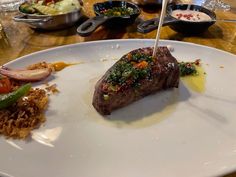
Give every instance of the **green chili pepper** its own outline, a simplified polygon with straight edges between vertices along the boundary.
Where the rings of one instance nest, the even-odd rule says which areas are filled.
[[[31,84],[29,83],[27,84],[22,86],[16,90],[10,93],[6,94],[1,94],[0,97],[0,109],[6,108],[7,107],[11,105],[17,101],[19,99],[28,93],[31,88]]]

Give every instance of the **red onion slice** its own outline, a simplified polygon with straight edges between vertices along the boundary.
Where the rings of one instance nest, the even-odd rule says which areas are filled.
[[[0,67],[0,74],[1,74],[10,78],[21,81],[32,81],[30,82],[40,81],[46,78],[51,74],[52,70],[49,68],[38,69],[32,70],[14,70],[2,67],[1,69]]]

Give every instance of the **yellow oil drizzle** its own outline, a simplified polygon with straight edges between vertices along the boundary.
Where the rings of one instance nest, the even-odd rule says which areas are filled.
[[[70,63],[60,62],[56,62],[52,64],[55,70],[56,71],[60,71],[69,66],[75,65],[80,63]]]
[[[191,76],[187,76],[181,77],[181,79],[185,85],[193,91],[200,93],[203,93],[205,91],[206,75],[203,68],[200,66],[196,66],[196,67],[198,74],[196,75]]]
[[[124,117],[124,120],[122,120],[122,117],[118,119],[113,119],[113,116],[102,116],[96,112],[96,111],[92,106],[92,100],[94,88],[95,83],[99,80],[100,77],[96,77],[89,80],[89,85],[88,92],[86,92],[82,99],[83,99],[86,104],[91,106],[87,112],[86,112],[85,116],[100,124],[120,128],[143,128],[154,125],[162,121],[171,116],[172,113],[176,111],[179,96],[179,92],[178,89],[173,90],[165,99],[166,99],[162,105],[162,109],[157,110],[157,111],[152,114],[143,115],[143,118],[142,118],[127,122]],[[181,77],[181,79],[186,86],[193,91],[197,92],[198,93],[203,93],[205,90],[206,79],[206,75],[203,68],[200,66],[196,66],[196,67],[198,74],[193,76],[189,76]],[[159,101],[161,100],[156,100]]]

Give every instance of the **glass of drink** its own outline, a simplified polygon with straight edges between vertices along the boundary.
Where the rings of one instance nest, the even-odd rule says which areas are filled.
[[[22,3],[26,0],[0,0],[0,12],[3,11],[13,11],[17,10],[17,9],[21,3]]]
[[[207,8],[214,11],[215,10],[222,10],[226,11],[230,10],[230,5],[226,3],[222,0],[206,0],[202,5]]]

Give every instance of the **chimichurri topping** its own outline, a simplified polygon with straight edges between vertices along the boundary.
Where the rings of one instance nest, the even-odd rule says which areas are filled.
[[[152,62],[153,61],[153,57],[149,55],[146,55],[142,53],[137,53],[135,54],[131,55],[133,54],[128,54],[128,60],[137,61],[135,62],[143,61]]]
[[[156,60],[151,56],[147,54],[140,53],[136,52],[138,53],[131,53],[127,55],[114,66],[110,72],[106,79],[106,83],[104,86],[104,91],[106,90],[113,91],[115,92],[120,90],[121,88],[125,88],[125,86],[130,86],[134,88],[139,87],[141,82],[140,81],[144,79],[152,79],[152,73],[156,71],[152,71],[152,66],[156,65]],[[197,68],[195,67],[200,65],[200,61],[199,59],[193,62],[178,62],[178,64],[180,72],[180,76],[197,75],[198,75]]]
[[[180,71],[180,76],[195,75],[199,74],[198,73],[196,67],[197,66],[201,65],[200,64],[200,60],[199,59],[193,62],[178,62],[179,67]]]
[[[116,65],[111,71],[108,77],[107,76],[107,81],[110,85],[109,90],[113,90],[116,91],[118,86],[119,87],[125,84],[135,86],[133,87],[137,86],[138,81],[150,77],[151,73],[151,65],[153,64],[153,60],[152,56],[147,55],[143,54],[128,54],[124,60],[119,61]]]
[[[100,12],[106,16],[128,16],[134,14],[134,10],[132,8],[128,7],[129,8],[119,7],[112,7],[114,8],[107,9],[103,11]]]

